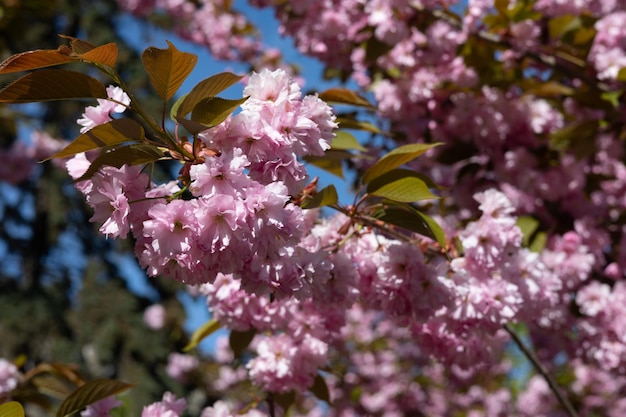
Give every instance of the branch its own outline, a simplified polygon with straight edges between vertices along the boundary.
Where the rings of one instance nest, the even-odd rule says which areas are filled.
[[[567,397],[564,396],[556,382],[541,363],[535,354],[528,348],[524,344],[520,337],[515,332],[508,323],[503,326],[518,347],[531,362],[537,371],[546,381],[560,404],[570,417],[579,417],[579,415]]]

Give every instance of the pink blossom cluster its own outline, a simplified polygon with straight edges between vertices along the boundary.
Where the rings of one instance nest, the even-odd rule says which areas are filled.
[[[0,358],[0,402],[2,402],[9,397],[12,391],[17,387],[20,380],[21,374],[15,364],[3,358]]]
[[[39,130],[34,130],[30,135],[30,141],[26,142],[19,140],[14,141],[8,149],[0,149],[0,180],[12,184],[16,185],[26,181],[33,176],[36,171],[37,163],[49,157],[67,145],[66,141],[55,139],[44,132]]]
[[[211,406],[204,409],[199,417],[232,417],[236,416],[249,417],[263,417],[267,416],[267,414],[257,410],[253,409],[245,411],[241,411],[232,405],[225,401],[219,400]]]
[[[182,415],[186,412],[187,402],[184,398],[179,398],[170,392],[166,392],[163,396],[162,400],[151,404],[144,407],[142,412],[141,417],[178,417]],[[243,411],[234,408],[233,405],[225,401],[217,401],[212,406],[204,408],[200,414],[200,417],[232,417],[236,416],[251,417],[262,417],[267,415],[254,409]],[[102,414],[101,417],[108,417],[110,414]]]
[[[338,337],[346,307],[355,297],[342,296],[329,289],[324,293],[334,298],[325,303],[323,298],[309,298],[302,300],[291,298],[271,301],[265,296],[248,293],[241,289],[241,282],[228,275],[219,274],[213,284],[204,284],[200,289],[201,293],[207,296],[207,303],[214,317],[228,328],[238,331],[257,330],[257,335],[252,345],[256,355],[246,366],[251,380],[265,389],[275,392],[285,392],[291,390],[302,392],[310,387],[319,369],[326,363],[328,351],[328,343]],[[349,280],[349,276],[335,274],[330,280]],[[229,373],[222,376],[228,380],[235,376]],[[334,272],[339,272],[339,268],[334,268]]]
[[[141,417],[178,417],[182,415],[186,408],[187,404],[186,400],[183,398],[177,398],[172,392],[165,392],[161,401],[153,403],[144,407],[142,411]]]
[[[99,105],[95,106],[88,106],[80,119],[77,120],[77,123],[82,126],[79,132],[84,133],[96,126],[101,125],[112,120],[111,114],[116,113],[123,113],[130,104],[130,99],[126,93],[119,87],[110,85],[106,89],[108,99],[97,99]]]
[[[140,167],[105,167],[88,180],[76,184],[95,212],[91,220],[100,224],[100,232],[107,236],[125,238],[130,232],[137,241],[135,249],[138,258],[151,276],[164,274],[190,284],[211,282],[218,273],[236,273],[247,289],[285,295],[310,293],[313,282],[313,272],[323,268],[324,255],[311,252],[297,244],[303,233],[303,210],[289,200],[301,190],[307,178],[306,171],[299,158],[308,154],[321,155],[328,147],[336,124],[329,106],[314,95],[302,97],[299,86],[282,70],[271,71],[265,70],[249,77],[244,93],[248,97],[240,113],[200,135],[205,146],[219,152],[190,168],[190,188],[193,198],[188,200],[168,198],[181,189],[176,183],[152,184]],[[80,179],[90,165],[89,155],[78,154],[67,163],[68,171],[73,178]],[[92,118],[86,113],[85,118],[96,124],[103,123],[104,119]]]
[[[206,295],[212,315],[228,328],[240,331],[257,330],[257,335],[253,346],[256,356],[246,364],[251,380],[269,391],[282,392],[293,389],[305,391],[318,371],[338,351],[344,351],[343,343],[353,343],[354,334],[345,335],[353,310],[375,321],[382,320],[414,342],[416,366],[435,358],[471,372],[497,362],[509,338],[501,326],[511,322],[523,321],[539,328],[561,326],[571,318],[567,301],[568,294],[586,280],[596,260],[575,232],[571,232],[550,242],[547,249],[540,254],[521,247],[522,234],[517,225],[510,200],[501,192],[488,190],[475,196],[483,215],[476,221],[468,224],[458,237],[465,253],[450,263],[426,258],[419,246],[390,239],[372,232],[359,234],[346,239],[340,231],[348,219],[343,214],[318,221],[300,243],[312,249],[334,248],[329,279],[325,283],[333,286],[322,293],[313,292],[313,298],[272,300],[264,296],[245,292],[240,281],[229,275],[220,275],[213,283],[202,285],[201,292]],[[369,340],[368,321],[363,320],[364,327],[358,329],[359,337]],[[323,277],[327,272],[317,271],[317,277]],[[225,372],[224,378],[232,378],[231,373]]]
[[[185,382],[188,380],[189,374],[197,368],[199,364],[199,359],[195,356],[187,354],[182,354],[175,352],[173,352],[168,355],[168,362],[166,368],[166,372],[168,376],[180,382]]]
[[[538,0],[534,6],[535,9],[551,16],[576,15],[589,13],[595,15],[605,15],[620,10],[626,7],[626,3],[622,0],[578,0],[574,1],[562,0]]]
[[[626,67],[626,29],[623,28],[626,21],[626,11],[621,10],[604,16],[596,22],[595,27],[597,31],[589,56],[589,60],[593,63],[598,73],[598,78],[604,80],[613,81],[617,79],[621,69]]]
[[[576,303],[583,318],[577,326],[581,334],[580,354],[586,357],[605,371],[618,372],[622,375],[626,373],[626,343],[624,329],[626,321],[626,311],[625,307],[626,289],[623,281],[618,282],[614,285],[592,281],[580,289],[576,295]]]
[[[173,30],[182,38],[206,47],[215,58],[226,60],[254,61],[259,58],[261,51],[261,44],[256,38],[254,29],[243,15],[231,9],[229,1],[222,0],[216,1],[203,0],[199,1],[161,0],[118,0],[119,5],[124,9],[139,17],[145,17],[155,13],[162,13],[171,17],[175,23]]]
[[[617,417],[626,413],[626,402],[623,397],[626,392],[626,379],[622,376],[617,376],[593,366],[590,366],[579,360],[573,360],[570,365],[574,379],[571,385],[572,389],[572,395],[577,399],[577,410],[580,415],[600,415],[610,417]],[[541,415],[563,415],[562,409],[555,399],[545,380],[536,374],[529,380],[525,389],[519,395],[516,402],[517,416],[526,417]]]

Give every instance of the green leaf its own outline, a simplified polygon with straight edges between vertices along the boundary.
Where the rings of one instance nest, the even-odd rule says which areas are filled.
[[[196,65],[198,57],[196,55],[178,51],[171,42],[167,41],[168,49],[161,49],[154,47],[149,47],[142,53],[142,61],[154,89],[161,98],[166,102],[175,94]]]
[[[367,148],[363,147],[354,136],[350,133],[346,131],[339,130],[335,132],[335,136],[332,141],[331,145],[331,149],[336,150],[356,150],[366,152]]]
[[[248,99],[247,97],[233,100],[220,98],[221,97],[211,97],[200,101],[194,106],[190,120],[201,123],[210,127],[217,125],[224,121],[230,114]]]
[[[204,124],[180,117],[175,117],[175,121],[186,129],[187,131],[193,135],[196,135],[212,127]]]
[[[426,233],[420,233],[436,241],[442,248],[446,246],[446,238],[444,230],[441,227],[433,218],[418,210],[414,210],[418,216],[422,219],[427,229]]]
[[[624,92],[623,90],[619,89],[620,90],[615,90],[603,92],[601,95],[602,99],[608,102],[615,108],[619,108],[620,104],[620,99],[622,96]]]
[[[13,55],[8,58],[0,64],[0,74],[19,72],[59,65],[74,61],[75,59],[60,50],[37,50],[25,52]]]
[[[430,238],[438,242],[444,248],[446,244],[445,234],[442,228],[438,225],[436,221],[429,216],[409,206],[393,206],[384,208],[377,218],[387,223],[398,226],[417,233]]]
[[[164,157],[163,151],[154,146],[141,143],[142,144],[132,144],[120,147],[101,153],[91,164],[87,171],[80,178],[75,181],[79,182],[90,178],[101,168],[107,166],[111,166],[119,168],[125,165],[139,165],[154,162]]]
[[[323,100],[329,102],[345,104],[370,108],[374,109],[377,108],[368,101],[368,100],[357,93],[349,89],[345,88],[331,88],[319,94],[319,97]]]
[[[62,150],[47,159],[68,157],[79,153],[132,141],[136,142],[141,141],[145,138],[145,133],[143,127],[132,119],[124,118],[113,120],[102,125],[96,126],[82,134]]]
[[[131,388],[136,384],[131,384],[119,381],[108,379],[100,379],[89,381],[77,389],[64,400],[57,411],[56,417],[65,417],[81,410],[91,404],[110,396],[118,394]]]
[[[544,232],[538,232],[532,242],[529,246],[529,250],[533,252],[539,253],[540,252],[545,248],[547,241],[547,234]]]
[[[256,329],[251,329],[247,331],[238,331],[232,330],[229,336],[229,345],[233,353],[236,358],[240,356],[250,344],[256,334]]]
[[[307,156],[303,159],[307,162],[317,167],[338,177],[343,179],[343,165],[341,160],[335,158],[323,156]]]
[[[568,96],[573,94],[575,90],[573,88],[569,87],[557,82],[553,81],[550,81],[533,86],[525,92],[531,94],[535,96],[542,97],[550,97],[559,96],[563,95]]]
[[[517,220],[517,225],[522,233],[523,239],[523,246],[528,247],[530,240],[532,236],[536,231],[539,226],[539,221],[534,218],[530,216],[520,216]]]
[[[373,63],[380,57],[388,53],[393,47],[393,45],[390,45],[382,41],[376,37],[372,35],[365,43],[365,61],[368,63]]]
[[[303,202],[302,207],[306,209],[310,209],[315,208],[336,204],[338,201],[338,195],[335,187],[331,184],[318,192],[311,198]]]
[[[501,14],[505,16],[506,16],[508,11],[509,5],[509,0],[495,0],[494,5],[497,11]]]
[[[550,140],[550,144],[553,150],[566,151],[571,150],[579,158],[592,155],[595,150],[595,144],[594,139],[598,130],[599,125],[597,120],[585,120],[587,121],[575,122],[570,124],[552,133]]]
[[[340,128],[345,129],[350,129],[367,131],[373,133],[380,134],[384,133],[371,123],[362,121],[358,121],[351,117],[343,116],[345,117],[338,117],[337,122]]]
[[[77,58],[87,62],[95,63],[104,65],[110,67],[114,67],[117,61],[118,55],[118,46],[114,43],[108,43],[110,44],[101,45],[81,54],[77,55]]]
[[[0,417],[24,417],[25,415],[24,410],[21,404],[16,401],[10,401],[0,405]]]
[[[308,155],[303,158],[306,162],[326,171],[343,179],[343,161],[348,160],[354,157],[354,155],[347,151],[330,149],[325,152],[324,156],[318,156]]]
[[[184,117],[193,110],[198,103],[205,99],[210,98],[215,96],[227,88],[240,81],[243,77],[227,72],[214,75],[200,82],[189,92],[178,106],[176,116],[179,117]]]
[[[187,96],[187,94],[180,96],[176,101],[175,101],[170,110],[170,119],[176,123],[178,123],[177,120],[178,110]]]
[[[548,29],[549,35],[551,39],[559,39],[568,33],[576,30],[582,27],[582,20],[578,17],[574,15],[563,15],[565,16],[560,16],[549,19],[548,24]]]
[[[330,403],[330,395],[328,387],[324,379],[321,375],[317,374],[315,378],[314,382],[312,386],[309,390],[319,399],[327,403]]]
[[[48,69],[27,74],[13,82],[0,91],[0,103],[23,103],[36,102],[82,98],[106,98],[107,96],[105,87],[101,82],[94,78],[78,72],[55,69]]]
[[[363,184],[367,184],[375,178],[388,172],[395,168],[405,164],[426,152],[426,151],[442,144],[443,143],[435,143],[433,144],[408,144],[395,149],[384,156],[367,170],[364,174],[362,180]]]
[[[428,185],[418,173],[410,170],[396,169],[388,172],[377,177],[368,184],[367,191],[370,195],[386,198],[395,201],[407,203],[430,199],[435,199],[440,198],[431,193]]]
[[[184,102],[186,95],[175,103],[170,114],[176,122],[183,126],[187,131],[194,135],[213,127],[221,123],[239,106],[247,100],[247,97],[233,100],[216,97],[210,97],[197,103],[192,112],[191,119],[186,119],[181,116],[176,116]]]
[[[221,324],[216,319],[211,319],[205,323],[200,327],[193,333],[189,342],[183,349],[184,353],[190,351],[198,346],[202,340],[209,336],[221,328]]]

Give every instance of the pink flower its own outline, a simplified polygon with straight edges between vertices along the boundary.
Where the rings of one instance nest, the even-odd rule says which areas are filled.
[[[195,356],[173,352],[169,354],[166,369],[167,375],[180,382],[185,382],[189,373],[198,367],[199,363],[199,359]]]
[[[257,357],[253,358],[247,365],[251,380],[265,389],[275,392],[285,392],[294,389],[302,392],[310,387],[319,367],[323,365],[326,360],[328,346],[324,342],[309,336],[297,342],[285,333],[274,336],[262,338],[257,347]]]
[[[183,266],[189,266],[194,262],[190,257],[190,252],[195,243],[199,226],[192,204],[187,201],[175,200],[167,204],[163,203],[154,204],[148,211],[148,219],[143,222],[143,236],[149,239],[145,244],[144,250],[141,259],[149,268],[150,275],[157,275],[170,261],[174,261]]]
[[[106,236],[125,238],[132,227],[132,219],[130,202],[145,197],[144,188],[148,183],[148,176],[141,172],[141,168],[136,166],[122,166],[121,168],[107,167],[102,169],[87,182],[82,185],[84,192],[88,192],[87,199],[88,204],[94,209],[94,214],[90,221],[102,224],[99,231]]]
[[[13,184],[18,184],[27,180],[31,175],[36,166],[36,162],[34,158],[34,150],[27,146],[22,140],[15,140],[8,149],[4,149],[0,148],[0,180]]]
[[[272,71],[265,69],[258,73],[254,73],[249,77],[247,85],[243,91],[243,95],[251,97],[241,106],[245,110],[258,111],[260,107],[267,106],[281,106],[287,102],[291,102],[299,99],[301,95],[300,88],[283,69]]]
[[[606,284],[602,284],[596,281],[594,281],[577,292],[576,302],[579,306],[581,313],[590,316],[594,316],[605,310],[610,300],[611,288]]]
[[[19,380],[20,374],[17,367],[11,362],[5,359],[0,358],[0,398],[9,393],[17,387]]]
[[[218,157],[207,158],[205,163],[192,166],[190,172],[192,183],[190,187],[191,192],[197,196],[210,197],[217,194],[236,196],[241,196],[244,192],[245,188],[250,185],[250,179],[246,177],[244,170],[249,164],[245,155],[243,155],[241,149],[235,148],[231,153],[227,152],[223,153]]]
[[[77,123],[82,126],[79,132],[84,133],[94,127],[108,122],[112,120],[111,115],[113,113],[123,113],[130,104],[130,99],[126,93],[121,88],[114,86],[109,86],[106,90],[108,99],[98,99],[98,106],[90,106],[86,108],[82,118],[77,120]]]
[[[158,330],[162,328],[165,324],[166,312],[164,307],[160,304],[154,304],[145,309],[143,317],[145,322],[150,328],[154,330]]]
[[[224,401],[219,400],[210,407],[205,408],[201,413],[200,417],[265,417],[268,415],[255,409],[251,409],[245,412],[239,410],[232,405]]]
[[[141,417],[179,417],[184,411],[186,407],[186,399],[179,399],[173,394],[169,392],[164,393],[164,394],[161,402],[156,402],[144,407],[142,411]]]
[[[110,417],[110,411],[114,408],[121,406],[122,402],[118,400],[113,396],[109,396],[90,405],[84,410],[80,412],[81,417]]]

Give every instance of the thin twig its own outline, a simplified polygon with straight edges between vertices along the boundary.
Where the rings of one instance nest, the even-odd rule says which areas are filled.
[[[275,417],[275,402],[274,397],[272,393],[268,393],[267,402],[268,402],[269,410],[269,416],[271,417]]]
[[[570,417],[579,417],[579,415],[567,397],[563,395],[560,388],[552,377],[541,363],[533,351],[526,347],[521,339],[510,326],[510,324],[505,324],[503,327],[509,334],[518,347],[531,362],[537,371],[545,379],[558,401]]]

